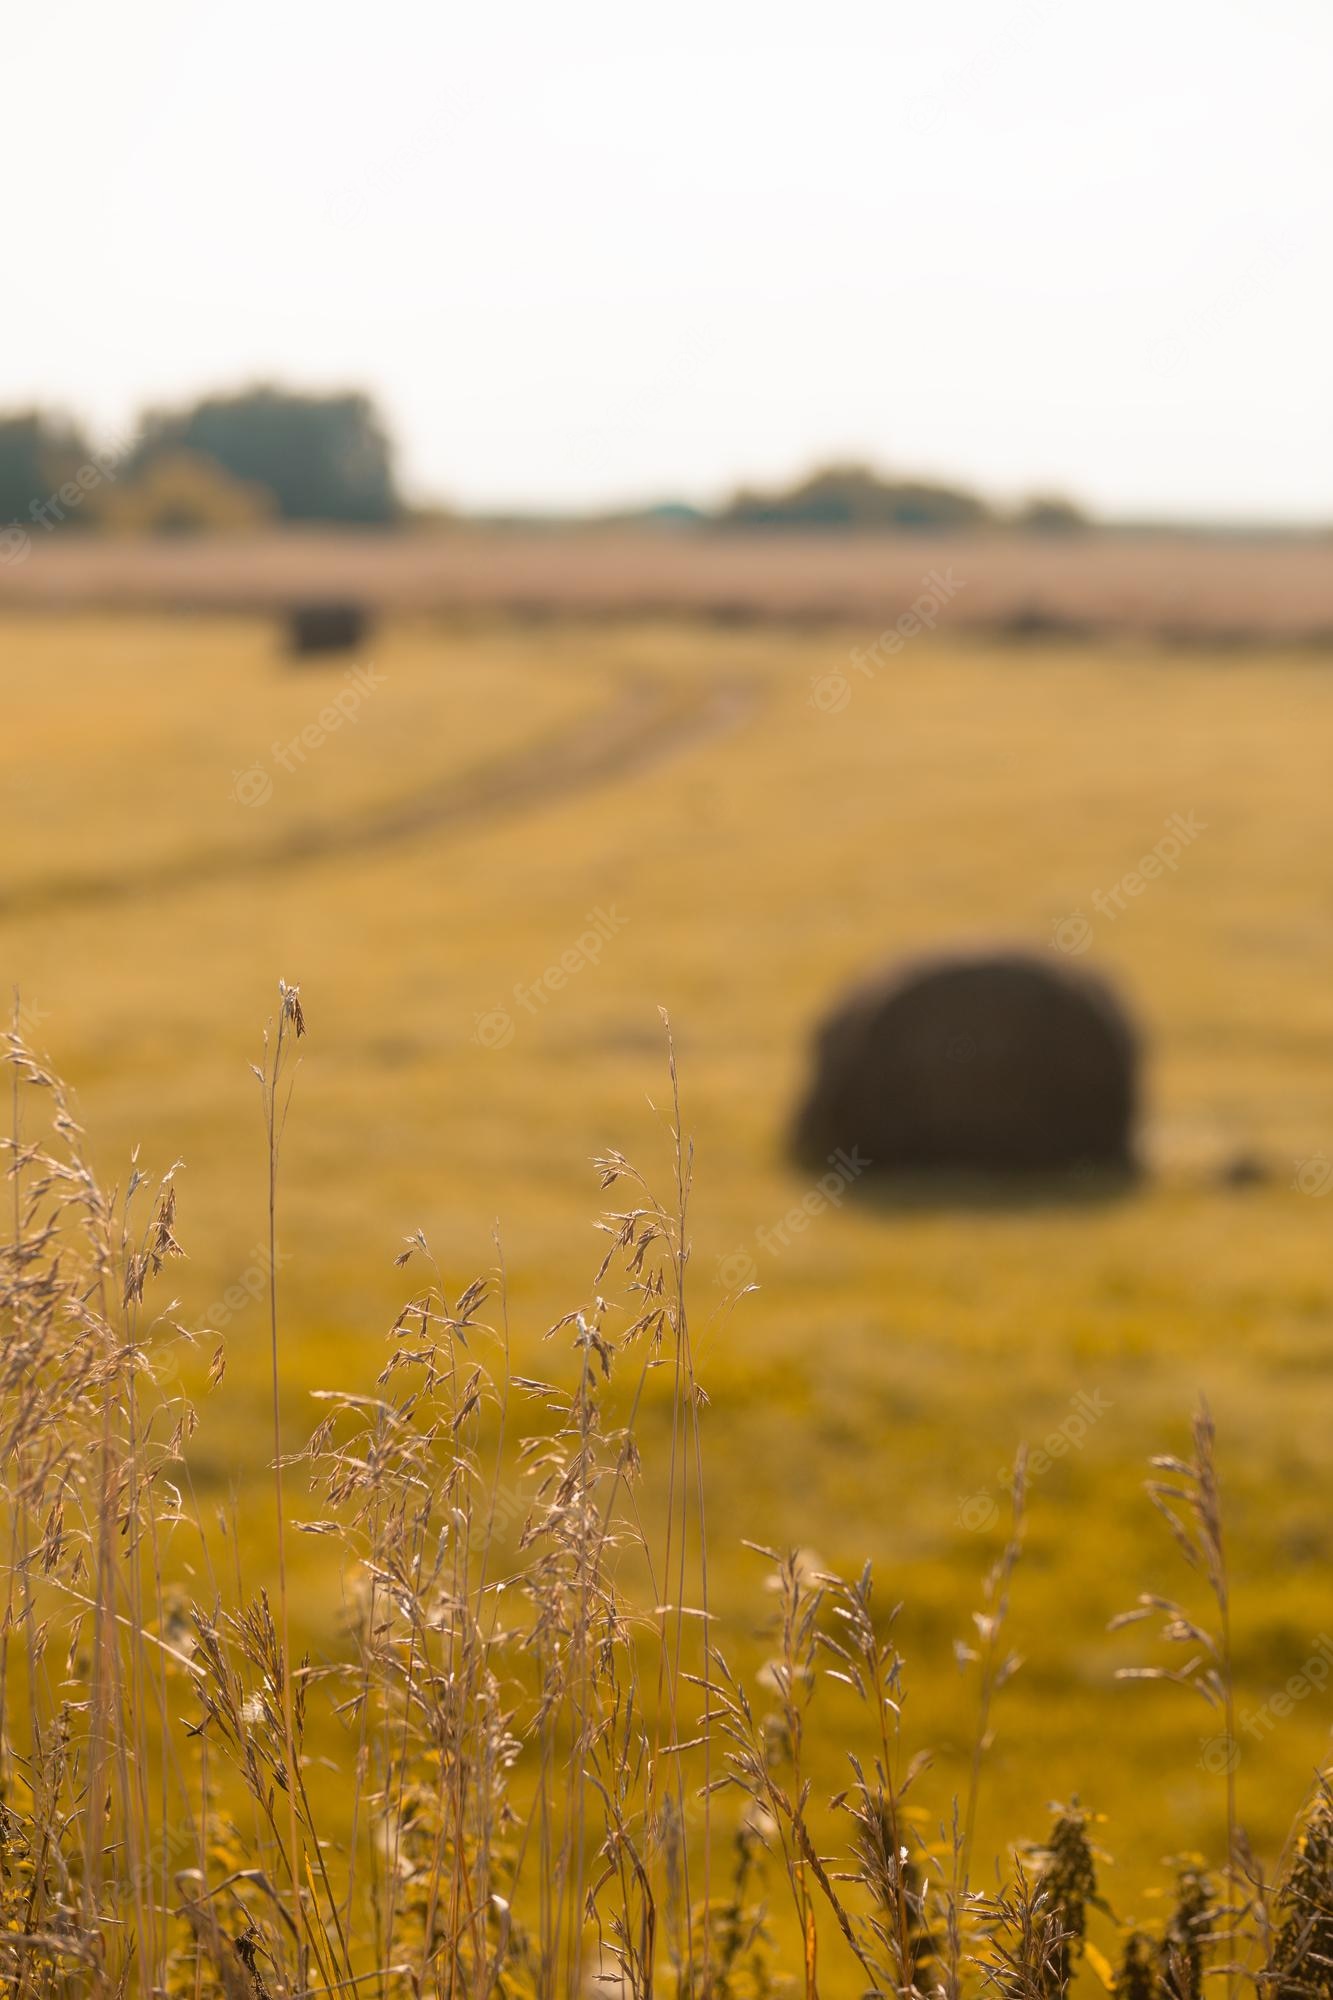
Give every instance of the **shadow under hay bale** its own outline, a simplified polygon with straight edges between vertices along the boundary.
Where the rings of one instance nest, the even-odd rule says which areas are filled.
[[[889,1176],[948,1178],[974,1192],[1001,1177],[1023,1177],[1028,1194],[1041,1175],[1071,1199],[1095,1198],[1115,1189],[1136,1171],[1136,1127],[1139,1104],[1139,1046],[1133,1024],[1110,986],[1098,975],[1027,952],[1002,950],[952,954],[905,962],[865,981],[834,1008],[816,1032],[812,1081],[794,1122],[790,1149],[802,1167],[821,1168],[838,1149],[864,1163],[864,1181],[882,1183]]]
[[[352,602],[324,601],[291,606],[287,614],[287,651],[291,656],[303,658],[358,649],[367,640],[371,627],[371,617],[365,606]]]

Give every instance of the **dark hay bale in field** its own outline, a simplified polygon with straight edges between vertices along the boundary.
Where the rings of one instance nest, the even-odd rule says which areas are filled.
[[[288,650],[293,656],[304,657],[352,650],[361,646],[368,636],[371,622],[369,613],[363,605],[348,601],[324,601],[291,606],[287,615]]]
[[[1132,1170],[1138,1095],[1138,1040],[1129,1018],[1110,987],[1095,974],[1018,950],[951,954],[902,964],[870,979],[837,1005],[816,1032],[814,1076],[792,1132],[792,1152],[805,1165],[821,1166],[840,1148],[876,1173],[939,1170],[990,1175],[1103,1166],[1122,1173]]]
[[[994,620],[993,630],[1000,640],[1019,643],[1054,642],[1081,643],[1104,637],[1105,627],[1094,618],[1060,610],[1037,602],[1024,602]]]

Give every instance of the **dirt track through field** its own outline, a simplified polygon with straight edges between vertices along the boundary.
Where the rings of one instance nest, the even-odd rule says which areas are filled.
[[[391,847],[430,833],[459,832],[532,813],[601,785],[626,780],[701,742],[741,724],[757,702],[757,683],[733,676],[713,683],[687,684],[641,675],[622,685],[607,706],[513,752],[343,819],[312,822],[290,829],[269,844],[181,853],[121,874],[79,873],[0,889],[0,916],[61,911],[146,898]]]

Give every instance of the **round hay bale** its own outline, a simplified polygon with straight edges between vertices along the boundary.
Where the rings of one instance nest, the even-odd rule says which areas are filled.
[[[836,1006],[816,1032],[812,1084],[794,1122],[793,1152],[804,1165],[822,1165],[840,1149],[876,1173],[940,1170],[989,1174],[1057,1171],[1085,1165],[1132,1171],[1139,1089],[1138,1037],[1120,1001],[1102,977],[1049,958],[1015,950],[962,952],[904,963],[866,981]]]
[[[353,601],[330,601],[299,603],[290,607],[287,614],[287,634],[288,650],[294,657],[307,657],[356,649],[364,643],[369,633],[371,621],[367,608]]]

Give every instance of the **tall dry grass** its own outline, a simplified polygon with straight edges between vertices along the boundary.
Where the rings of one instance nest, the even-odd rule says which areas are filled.
[[[190,1443],[199,1420],[187,1381],[221,1379],[225,1350],[182,1324],[167,1281],[179,1256],[174,1171],[102,1190],[63,1086],[17,1032],[2,1043],[10,1087],[7,1235],[0,1257],[0,1469],[5,1505],[0,1681],[0,1976],[15,1994],[374,1995],[687,1995],[693,2000],[755,2000],[780,1990],[1051,2000],[1094,1977],[1127,2000],[1197,2000],[1210,1973],[1273,2000],[1333,1994],[1333,1797],[1317,1784],[1271,1884],[1246,1846],[1227,1764],[1228,1849],[1214,1869],[1191,1857],[1155,1930],[1122,1927],[1115,1966],[1088,1932],[1091,1911],[1114,1942],[1088,1813],[1062,1807],[1046,1843],[977,1861],[977,1804],[1006,1683],[1019,1668],[1004,1635],[1023,1542],[1024,1467],[1016,1466],[1011,1527],[960,1655],[974,1702],[973,1751],[963,1798],[931,1795],[929,1758],[902,1728],[906,1669],[869,1568],[854,1579],[825,1574],[799,1553],[764,1549],[772,1595],[771,1657],[757,1680],[730,1665],[707,1581],[706,1397],[695,1370],[688,1287],[691,1164],[669,1038],[671,1168],[662,1193],[617,1153],[601,1160],[607,1246],[586,1300],[551,1328],[547,1376],[514,1372],[503,1266],[453,1295],[420,1233],[400,1253],[408,1293],[365,1393],[325,1392],[314,1435],[294,1450],[283,1395],[283,1301],[271,1281],[273,1584],[249,1580],[235,1522],[192,1489]],[[1156,1597],[1140,1603],[1191,1656],[1169,1674],[1209,1700],[1234,1736],[1229,1594],[1213,1430],[1201,1413],[1191,1459],[1158,1461],[1151,1492],[1212,1601],[1214,1619]],[[298,989],[284,986],[257,1072],[263,1120],[272,1273],[279,1269],[282,1140],[304,1020]],[[296,1652],[291,1547],[297,1533],[337,1542],[349,1615],[318,1656]],[[836,1799],[815,1799],[809,1773],[811,1732],[834,1733],[849,1776]],[[655,1375],[670,1408],[663,1464],[640,1455]]]

